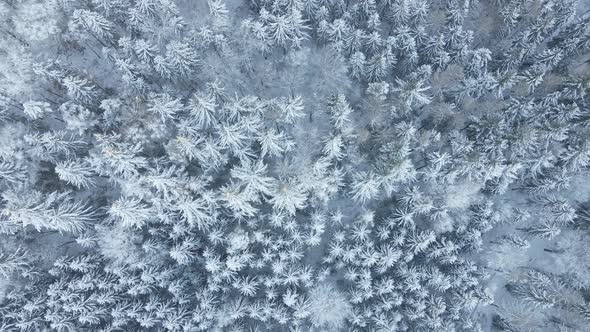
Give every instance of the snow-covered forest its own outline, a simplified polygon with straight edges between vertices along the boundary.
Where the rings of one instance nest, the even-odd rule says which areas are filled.
[[[549,331],[590,331],[590,0],[0,0],[0,331],[183,331],[242,332]]]

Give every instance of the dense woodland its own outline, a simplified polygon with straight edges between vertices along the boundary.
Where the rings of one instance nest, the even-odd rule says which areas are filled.
[[[237,331],[252,332],[537,331],[590,331],[590,1],[582,0],[0,0],[0,331]]]

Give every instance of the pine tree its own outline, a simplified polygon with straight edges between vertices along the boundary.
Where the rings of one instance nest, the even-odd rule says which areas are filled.
[[[45,116],[45,114],[53,112],[54,111],[50,108],[50,104],[45,102],[40,102],[30,101],[23,104],[24,112],[27,116],[34,120],[40,119],[41,118]]]
[[[20,248],[19,248],[12,252],[4,252],[0,253],[0,274],[3,278],[8,279],[14,272],[27,270],[29,267],[29,263],[26,257],[28,253]]]
[[[361,172],[353,175],[353,182],[351,188],[351,193],[353,199],[362,203],[365,203],[375,198],[379,192],[380,183],[376,175],[372,172]]]
[[[150,94],[148,102],[148,111],[153,113],[161,117],[162,121],[173,118],[175,114],[182,112],[184,110],[184,106],[180,99],[174,98],[167,94]]]
[[[146,203],[142,203],[140,199],[127,197],[120,198],[112,204],[109,210],[110,215],[120,220],[125,227],[136,227],[140,228],[144,226],[146,222],[152,218],[152,210]]]
[[[312,289],[309,296],[310,297],[309,310],[311,313],[311,321],[314,326],[323,328],[338,329],[342,327],[345,321],[351,313],[351,306],[340,292],[330,284],[321,284]]]
[[[113,31],[114,29],[112,23],[110,22],[101,15],[95,12],[83,9],[77,9],[73,12],[70,27],[71,30],[81,28],[86,29],[90,35],[102,44],[106,44],[102,41],[109,42],[114,38]]]
[[[188,77],[191,73],[195,71],[196,67],[199,63],[196,52],[194,50],[188,43],[177,41],[171,41],[166,47],[166,62],[171,70],[178,75],[182,77]]]
[[[542,224],[525,228],[519,229],[524,231],[531,235],[536,236],[543,238],[551,239],[560,234],[562,230],[558,226],[552,223],[548,222],[543,222]]]
[[[93,85],[87,80],[83,78],[74,76],[68,76],[63,79],[62,84],[66,89],[68,97],[76,101],[83,103],[90,103],[96,98],[97,94],[95,90],[95,86]]]
[[[291,215],[295,215],[296,211],[305,207],[307,199],[307,193],[304,192],[300,184],[294,179],[287,180],[279,180],[272,194],[270,201],[274,208],[281,211],[284,211]]]

